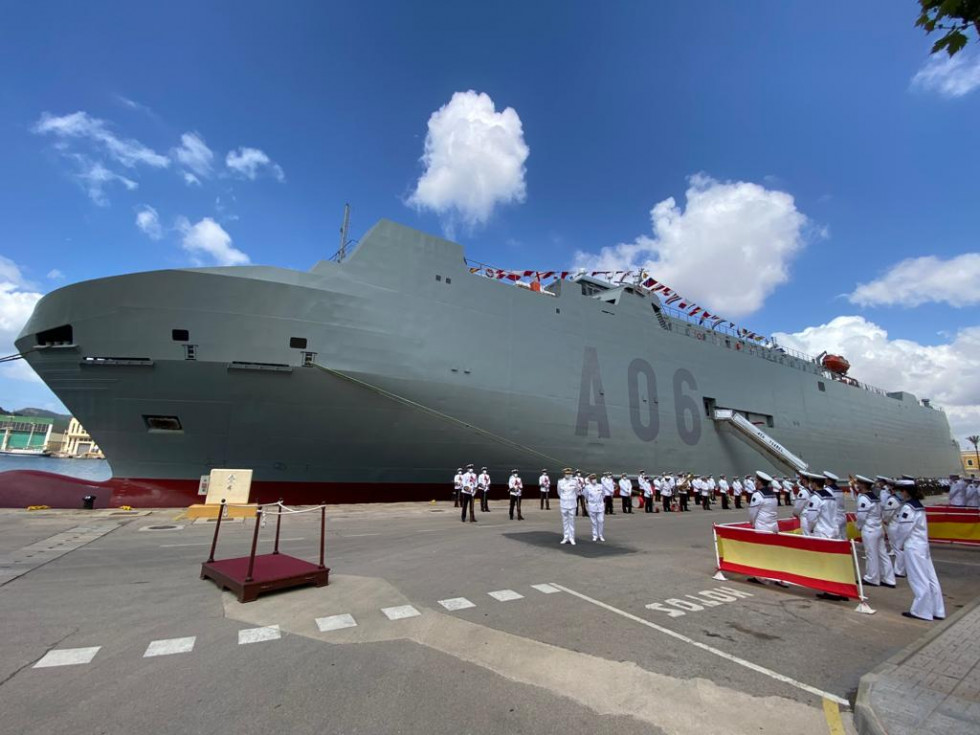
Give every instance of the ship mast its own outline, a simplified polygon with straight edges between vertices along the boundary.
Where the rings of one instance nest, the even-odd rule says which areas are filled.
[[[346,247],[349,241],[348,238],[350,214],[350,207],[349,203],[345,203],[343,221],[340,230],[340,241],[338,255],[338,263],[344,260],[346,253]]]

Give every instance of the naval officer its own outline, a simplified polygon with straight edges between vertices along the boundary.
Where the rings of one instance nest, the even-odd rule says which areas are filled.
[[[730,509],[730,487],[725,475],[723,473],[718,481],[718,489],[720,494],[722,509],[726,510]]]
[[[462,468],[458,468],[453,480],[454,486],[453,494],[454,506],[458,508],[460,504],[460,493],[462,488],[463,470]]]
[[[508,482],[508,486],[510,498],[509,516],[510,520],[514,520],[514,512],[516,507],[518,520],[524,520],[521,511],[521,500],[523,485],[517,469],[514,469]]]
[[[466,471],[463,475],[462,481],[461,500],[461,520],[465,522],[467,514],[467,509],[469,509],[469,522],[476,522],[473,505],[477,486],[477,480],[476,475],[473,471],[473,465],[467,465]]]
[[[625,514],[632,514],[632,497],[633,485],[625,470],[621,475],[619,482],[619,487],[622,504],[622,512]]]
[[[644,513],[652,513],[656,512],[654,505],[654,496],[653,485],[650,480],[646,475],[645,471],[640,471],[638,478],[638,485],[641,492],[642,492]]]
[[[575,515],[578,516],[580,510],[583,517],[587,517],[587,512],[584,494],[586,482],[580,470],[576,470],[575,479],[577,486],[577,501]]]
[[[926,513],[921,501],[922,494],[913,480],[903,480],[898,483],[898,489],[903,497],[903,504],[897,516],[898,531],[896,535],[897,547],[904,552],[904,560],[909,582],[914,598],[909,611],[901,613],[907,617],[929,620],[943,620],[946,616],[942,592],[930,554]]]
[[[605,508],[605,513],[610,514],[614,514],[613,506],[615,491],[615,483],[611,472],[605,472],[602,478],[601,483],[603,493]]]
[[[597,541],[604,542],[604,498],[602,486],[597,482],[595,474],[591,474],[587,483],[585,493],[586,501],[592,528],[592,540]]]
[[[539,489],[541,504],[541,509],[550,510],[550,502],[549,498],[551,482],[546,467],[539,478]]]
[[[735,508],[738,509],[742,509],[742,500],[743,486],[739,477],[735,474],[731,484]]]
[[[864,583],[873,586],[895,587],[895,579],[893,566],[885,544],[882,521],[882,511],[879,496],[874,492],[872,480],[862,475],[854,475],[858,492],[856,524],[860,532],[865,553],[865,573],[863,579]]]
[[[477,487],[481,496],[481,512],[490,512],[488,501],[488,497],[491,481],[486,467],[482,467],[480,475],[477,478]]]
[[[563,533],[561,544],[569,543],[575,546],[575,518],[578,502],[578,483],[572,475],[572,468],[566,468],[562,471],[564,476],[557,482],[557,488]]]
[[[674,483],[673,478],[670,474],[665,474],[662,479],[661,484],[661,496],[664,512],[671,512],[671,506],[674,488]]]

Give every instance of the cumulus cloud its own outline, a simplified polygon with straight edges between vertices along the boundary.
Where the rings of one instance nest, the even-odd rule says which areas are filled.
[[[36,134],[51,135],[63,140],[76,139],[89,141],[115,161],[130,169],[142,164],[157,168],[166,168],[170,163],[169,158],[154,151],[136,140],[120,138],[112,132],[105,121],[90,116],[82,110],[68,115],[55,116],[45,111],[32,129]]]
[[[20,269],[15,262],[0,255],[0,357],[17,352],[13,342],[32,312],[35,305],[42,295],[34,290],[24,279]],[[0,365],[0,374],[6,377],[33,380],[40,380],[26,364],[21,361]]]
[[[105,189],[108,184],[115,183],[122,184],[126,190],[132,191],[138,188],[138,182],[109,170],[101,162],[93,162],[82,156],[73,156],[81,168],[76,175],[78,181],[94,203],[99,206],[108,206],[109,202]]]
[[[968,253],[945,260],[932,256],[906,259],[893,266],[881,277],[868,283],[860,284],[848,297],[851,302],[864,306],[892,306],[896,305],[912,307],[931,302],[943,302],[955,307],[971,306],[980,303],[980,253]]]
[[[807,217],[798,210],[790,194],[747,182],[720,182],[702,173],[689,178],[685,208],[680,208],[672,196],[658,203],[651,209],[652,235],[642,235],[632,242],[604,248],[598,253],[580,252],[576,254],[576,265],[590,270],[622,270],[645,269],[656,279],[713,312],[718,312],[729,318],[743,317],[760,309],[768,296],[780,285],[788,281],[790,261],[804,248],[809,224]]]
[[[163,234],[163,230],[159,220],[158,212],[152,207],[148,205],[143,205],[138,209],[135,222],[138,228],[152,240],[158,240],[162,238]]]
[[[232,238],[219,224],[209,217],[205,217],[193,225],[184,217],[179,217],[176,224],[177,230],[182,233],[182,246],[191,256],[195,265],[204,265],[211,261],[218,265],[246,265],[251,261],[246,254],[232,246]]]
[[[255,180],[261,173],[268,171],[278,182],[284,182],[285,176],[282,168],[270,159],[268,155],[258,148],[242,147],[236,150],[228,151],[225,162],[227,167],[234,173],[250,180]]]
[[[840,316],[827,323],[794,333],[777,333],[772,335],[781,345],[815,355],[823,351],[844,355],[852,365],[851,374],[861,381],[890,390],[906,390],[921,398],[929,398],[946,410],[954,435],[961,439],[980,428],[980,326],[968,327],[957,332],[951,341],[937,345],[924,345],[911,340],[890,339],[886,329],[860,316]]]
[[[406,203],[419,209],[429,209],[440,215],[447,233],[451,235],[456,223],[461,222],[469,227],[487,223],[496,205],[526,201],[525,163],[529,155],[529,148],[524,139],[521,119],[511,106],[497,113],[492,99],[486,94],[470,91],[455,93],[449,102],[430,115],[422,160],[424,170]]]
[[[62,280],[65,278],[65,274],[61,270],[57,269],[51,269],[47,274],[47,278],[50,280]]]
[[[184,172],[184,178],[186,183],[190,184],[195,183],[200,185],[200,178],[208,178],[212,172],[212,162],[214,154],[198,133],[188,132],[181,135],[181,145],[172,149],[170,154],[186,169],[193,173]]]
[[[914,90],[937,93],[948,98],[955,98],[963,96],[980,87],[980,53],[965,51],[951,57],[944,54],[933,54],[920,68],[911,80],[910,87]]]

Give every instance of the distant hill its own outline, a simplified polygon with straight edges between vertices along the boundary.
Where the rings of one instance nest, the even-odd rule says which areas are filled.
[[[53,431],[61,433],[65,432],[71,417],[70,415],[62,414],[43,409],[29,407],[14,411],[8,411],[0,407],[0,414],[4,415],[8,415],[54,419],[53,426]]]

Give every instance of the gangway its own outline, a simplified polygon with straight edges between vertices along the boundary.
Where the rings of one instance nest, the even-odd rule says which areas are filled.
[[[715,409],[713,417],[716,422],[727,422],[749,440],[757,450],[800,472],[807,470],[808,464],[790,451],[742,415],[731,409]]]

